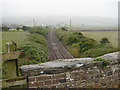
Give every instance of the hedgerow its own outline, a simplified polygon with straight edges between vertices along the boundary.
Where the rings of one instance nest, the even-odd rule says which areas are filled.
[[[22,46],[18,49],[24,51],[26,55],[25,58],[24,57],[22,61],[21,59],[20,65],[29,64],[42,63],[47,61],[48,59],[48,54],[47,43],[45,38],[47,34],[49,31],[49,29],[38,27],[35,27],[31,28],[29,32],[31,33],[28,35],[28,40],[25,45]]]
[[[63,43],[68,50],[75,58],[86,57],[97,57],[105,54],[108,53],[115,51],[117,50],[114,48],[113,47],[110,43],[108,39],[105,38],[101,39],[100,44],[96,41],[93,39],[89,38],[85,36],[80,32],[76,32],[64,31],[59,29],[55,31],[57,32],[56,33],[58,37]]]

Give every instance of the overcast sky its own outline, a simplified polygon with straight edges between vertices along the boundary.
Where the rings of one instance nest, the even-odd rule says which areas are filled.
[[[118,1],[120,0],[2,0],[2,16],[5,17],[15,17],[20,16],[18,17],[26,16],[30,16],[34,17],[37,16],[97,16],[101,17],[116,18],[118,17]]]

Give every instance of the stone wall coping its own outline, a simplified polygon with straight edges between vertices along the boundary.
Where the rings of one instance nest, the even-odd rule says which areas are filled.
[[[104,64],[103,63],[99,61],[94,61],[92,60],[97,59],[95,58],[76,58],[72,59],[61,59],[47,62],[39,64],[29,65],[25,65],[21,67],[21,71],[23,75],[28,74],[26,75],[31,76],[45,74],[53,74],[65,72],[74,70],[82,68],[85,68],[83,69],[87,68],[96,67],[94,66],[100,67]],[[120,52],[113,52],[115,53],[106,54],[102,56],[98,57],[97,58],[104,58],[104,59],[108,61],[112,64],[116,64],[120,58],[119,56],[118,58],[118,55]]]

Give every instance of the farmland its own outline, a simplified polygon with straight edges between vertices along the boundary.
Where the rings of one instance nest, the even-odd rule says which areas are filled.
[[[6,50],[6,46],[5,48],[6,43],[11,41],[11,40],[17,43],[18,48],[26,43],[27,39],[27,35],[29,35],[29,33],[27,32],[2,32],[2,52],[5,52]]]
[[[90,32],[83,32],[81,33],[87,37],[94,39],[98,42],[102,39],[100,38],[104,38],[104,37],[108,38],[111,43],[113,46],[113,47],[117,48],[118,46],[118,31],[99,31],[95,32],[97,31],[94,31]]]

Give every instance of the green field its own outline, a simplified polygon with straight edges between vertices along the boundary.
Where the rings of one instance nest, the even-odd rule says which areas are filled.
[[[27,39],[27,35],[30,33],[26,32],[2,32],[2,49],[0,49],[0,51],[5,52],[6,50],[6,43],[11,41],[11,40],[17,43],[18,48],[26,43]]]
[[[118,46],[118,31],[94,31],[92,32],[82,32],[83,35],[88,37],[94,39],[99,42],[101,39],[105,37],[109,39],[110,43],[114,46],[113,47],[117,48]]]

